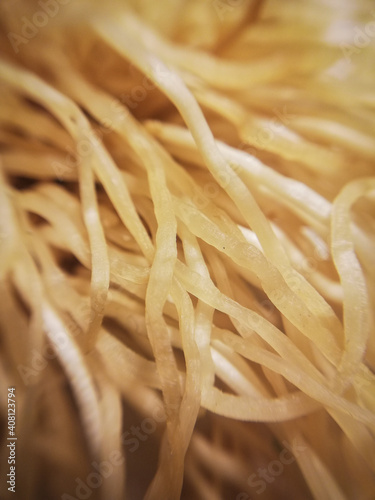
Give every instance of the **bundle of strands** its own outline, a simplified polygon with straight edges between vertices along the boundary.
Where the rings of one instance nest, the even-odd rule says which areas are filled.
[[[375,14],[372,1],[332,0],[194,0],[132,1],[4,0],[1,4],[0,113],[1,185],[0,321],[1,497],[30,500],[121,499],[284,500],[372,500],[375,489],[375,327]],[[10,470],[8,436],[16,436],[14,469]],[[15,398],[15,419],[9,419],[9,406]],[[11,491],[10,471],[15,482],[16,497]]]

